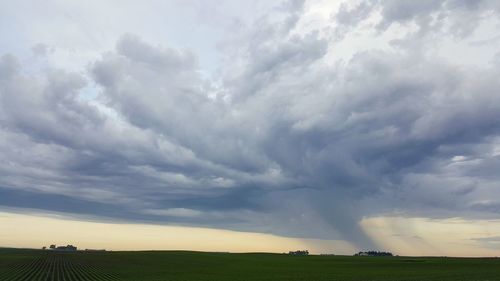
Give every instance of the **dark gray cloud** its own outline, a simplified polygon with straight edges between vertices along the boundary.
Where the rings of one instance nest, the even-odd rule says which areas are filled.
[[[343,4],[334,18],[342,29],[331,38],[323,27],[301,30],[305,4],[300,1],[290,2],[257,19],[255,26],[241,26],[238,34],[228,37],[221,48],[223,59],[217,77],[207,77],[200,69],[197,55],[190,51],[152,45],[137,35],[123,35],[114,48],[89,64],[88,74],[48,68],[35,74],[15,57],[6,54],[0,61],[0,205],[12,207],[34,208],[112,218],[257,231],[300,237],[346,239],[361,248],[377,247],[358,225],[362,217],[396,212],[431,217],[487,217],[498,213],[498,202],[491,200],[498,192],[499,177],[493,172],[500,168],[500,123],[499,64],[471,69],[459,66],[434,54],[415,52],[406,45],[395,45],[388,49],[372,49],[356,52],[352,57],[340,62],[330,61],[337,43],[375,11],[380,11],[382,19],[371,27],[376,35],[396,23],[405,24],[411,21],[454,39],[457,35],[449,29],[443,29],[427,15],[437,14],[453,21],[463,13],[479,18],[487,11],[497,12],[496,2],[451,1],[367,1],[353,7]],[[411,40],[418,40],[419,47],[434,48],[435,38],[415,35],[410,29]]]

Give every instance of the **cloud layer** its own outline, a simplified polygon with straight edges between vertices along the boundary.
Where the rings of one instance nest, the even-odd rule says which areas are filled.
[[[347,240],[360,247],[377,247],[358,225],[363,217],[394,213],[430,217],[456,217],[485,218],[498,215],[500,207],[497,172],[500,168],[500,67],[496,41],[477,41],[477,36],[495,38],[484,25],[498,22],[499,5],[494,1],[363,1],[342,3],[325,17],[315,13],[314,3],[295,1],[287,2],[254,19],[254,25],[238,24],[219,44],[220,62],[213,73],[206,76],[194,51],[149,43],[139,35],[123,34],[114,49],[104,52],[78,72],[47,66],[37,68],[12,55],[1,56],[0,64],[0,204],[11,207],[34,208],[108,218],[257,231],[287,236]],[[459,55],[453,60],[444,53],[450,41],[470,59],[479,51],[488,63],[464,64]],[[42,44],[34,47],[37,59],[50,56],[51,48]]]

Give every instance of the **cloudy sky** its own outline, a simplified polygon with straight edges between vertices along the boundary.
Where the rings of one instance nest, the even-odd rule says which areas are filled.
[[[0,246],[39,246],[46,241],[26,238],[26,226],[42,228],[52,223],[46,238],[59,234],[59,241],[75,240],[93,247],[76,234],[59,232],[66,227],[90,231],[101,225],[101,242],[128,232],[124,245],[111,245],[117,249],[166,248],[279,251],[295,247],[307,247],[316,252],[350,253],[355,250],[378,249],[404,254],[447,255],[500,255],[500,86],[500,2],[493,0],[242,1],[171,0],[167,1],[14,1],[0,0],[0,224]],[[177,244],[161,244],[164,233],[178,233]],[[137,243],[147,232],[158,244]],[[227,234],[226,248],[213,240]],[[206,240],[187,239],[185,233],[195,233]]]

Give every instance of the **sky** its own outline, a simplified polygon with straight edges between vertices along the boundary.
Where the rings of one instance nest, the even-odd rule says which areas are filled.
[[[500,256],[500,71],[500,3],[494,0],[468,0],[234,1],[168,0],[126,1],[12,1],[0,0],[0,247],[40,247],[56,243],[120,250],[165,249],[284,252],[304,248],[316,253],[351,254],[359,250],[387,250],[402,255]],[[28,233],[41,233],[36,238]]]

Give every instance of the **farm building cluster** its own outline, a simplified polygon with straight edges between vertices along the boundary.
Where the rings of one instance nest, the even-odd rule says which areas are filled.
[[[57,246],[54,244],[53,244],[49,246],[49,250],[56,251],[61,251],[70,252],[77,251],[77,247],[72,245],[61,246]],[[46,250],[47,248],[45,246],[41,249]]]
[[[299,250],[295,251],[289,251],[288,255],[289,254],[290,255],[294,255],[305,256],[309,255],[309,251],[307,250]]]
[[[392,256],[394,255],[390,252],[378,251],[362,251],[355,254],[353,255],[356,256]]]

